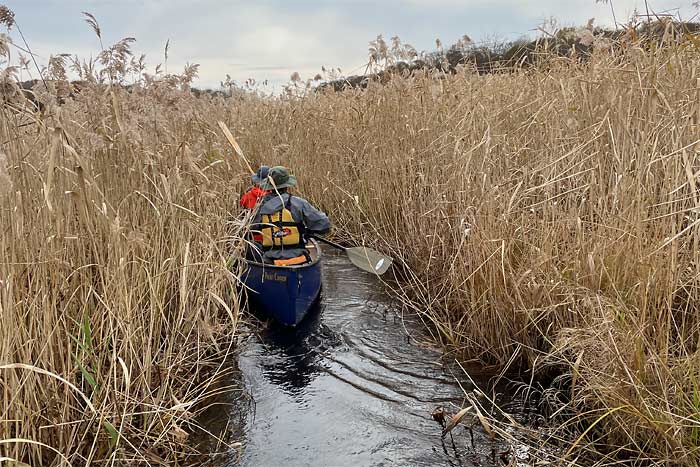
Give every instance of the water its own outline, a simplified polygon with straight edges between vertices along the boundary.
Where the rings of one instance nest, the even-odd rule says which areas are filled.
[[[250,335],[240,346],[238,366],[252,403],[239,402],[231,425],[243,423],[243,452],[234,450],[217,459],[216,464],[228,466],[450,466],[497,465],[499,446],[489,439],[478,424],[471,430],[461,426],[444,439],[441,435],[442,426],[430,415],[440,405],[453,414],[466,404],[464,394],[474,388],[464,374],[443,364],[440,352],[431,347],[420,323],[398,316],[378,279],[352,266],[342,254],[325,250],[323,294],[318,307],[297,329],[272,327],[256,335]],[[485,387],[487,376],[472,376],[478,385]]]

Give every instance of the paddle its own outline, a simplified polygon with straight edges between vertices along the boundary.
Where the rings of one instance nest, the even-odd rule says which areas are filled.
[[[347,248],[319,236],[311,234],[311,237],[342,251],[346,253],[350,261],[357,267],[365,271],[379,275],[384,274],[389,268],[394,260],[391,257],[384,255],[377,251],[366,247],[349,247]]]
[[[248,170],[252,174],[256,173],[255,172],[250,165],[237,142],[224,122],[218,120],[218,124],[227,139],[234,150],[240,157],[245,164]]]

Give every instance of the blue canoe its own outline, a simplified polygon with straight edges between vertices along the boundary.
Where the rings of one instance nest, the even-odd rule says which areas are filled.
[[[311,263],[295,266],[276,266],[248,260],[247,269],[242,276],[244,284],[248,289],[248,298],[263,311],[284,325],[294,326],[302,321],[318,298],[321,288],[321,261],[322,253],[316,241],[310,240],[307,246],[312,259]]]

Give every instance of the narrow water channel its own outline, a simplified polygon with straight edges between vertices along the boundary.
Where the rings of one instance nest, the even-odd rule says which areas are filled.
[[[464,404],[464,392],[473,389],[465,375],[447,368],[441,361],[441,353],[431,347],[420,323],[398,316],[377,278],[352,266],[342,254],[324,249],[324,288],[318,308],[296,329],[273,327],[249,336],[239,347],[238,364],[247,392],[252,400],[244,412],[243,455],[236,451],[217,463],[227,466],[456,466],[494,465],[494,453],[498,448],[477,425],[470,436],[465,428],[456,429],[453,439],[441,437],[441,427],[430,414],[440,406],[454,413]],[[471,375],[479,385],[486,386],[487,377]]]

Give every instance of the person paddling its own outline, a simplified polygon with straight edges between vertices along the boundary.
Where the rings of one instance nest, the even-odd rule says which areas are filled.
[[[251,179],[253,186],[241,196],[239,203],[241,207],[252,210],[257,204],[268,192],[259,187],[260,183],[267,178],[269,171],[269,166],[262,165],[258,169],[256,173],[252,174]]]
[[[262,241],[257,245],[262,254],[262,258],[265,263],[279,265],[290,265],[303,264],[311,260],[306,249],[306,235],[322,235],[328,233],[330,229],[330,222],[327,215],[310,204],[307,200],[292,195],[288,190],[297,184],[296,177],[290,174],[288,168],[281,166],[276,166],[269,170],[268,177],[260,182],[259,188],[268,192],[263,198],[256,214],[251,228],[258,231],[262,237]]]

